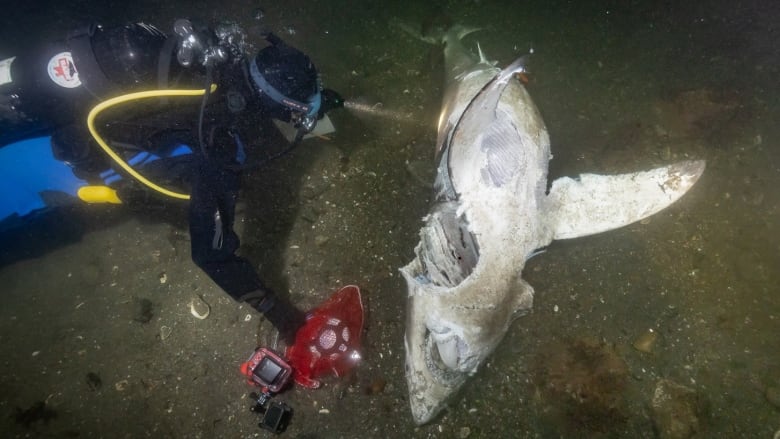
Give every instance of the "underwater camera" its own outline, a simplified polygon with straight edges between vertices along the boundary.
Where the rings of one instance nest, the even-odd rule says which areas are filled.
[[[261,388],[261,393],[253,392],[249,395],[256,403],[249,409],[262,415],[262,419],[258,425],[262,428],[277,433],[282,433],[288,425],[293,412],[292,408],[283,402],[271,401],[274,394],[282,390],[289,382],[292,376],[292,368],[283,358],[267,348],[258,348],[249,359],[241,367],[242,372],[248,379],[249,383]]]

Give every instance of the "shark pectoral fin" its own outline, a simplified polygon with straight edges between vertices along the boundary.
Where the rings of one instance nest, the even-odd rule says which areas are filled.
[[[555,180],[547,197],[545,209],[554,239],[569,239],[599,233],[620,227],[645,218],[669,206],[687,192],[699,178],[705,167],[705,161],[686,161],[648,171],[610,176],[583,174],[577,180],[566,177]]]

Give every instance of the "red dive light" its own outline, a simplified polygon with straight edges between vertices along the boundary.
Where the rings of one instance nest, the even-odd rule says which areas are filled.
[[[364,319],[364,310],[359,287],[352,285],[341,288],[321,305],[310,312],[307,322],[297,333],[295,343],[287,349],[285,354],[293,368],[293,378],[296,383],[307,388],[318,388],[321,384],[318,378],[327,374],[332,374],[338,377],[344,376],[359,363],[361,358],[360,351]]]

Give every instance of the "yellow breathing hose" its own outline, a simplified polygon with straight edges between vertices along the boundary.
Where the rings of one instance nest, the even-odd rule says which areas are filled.
[[[134,169],[116,153],[112,149],[97,132],[94,125],[94,121],[98,114],[104,110],[113,106],[130,101],[148,98],[178,96],[200,96],[206,93],[206,89],[191,89],[171,90],[166,89],[162,90],[155,90],[132,93],[123,95],[109,99],[100,103],[93,108],[88,115],[87,120],[88,129],[95,140],[112,160],[138,181],[152,189],[165,195],[178,199],[189,200],[190,195],[171,191],[155,184],[144,177]],[[211,84],[211,92],[215,91],[217,87],[216,84]]]

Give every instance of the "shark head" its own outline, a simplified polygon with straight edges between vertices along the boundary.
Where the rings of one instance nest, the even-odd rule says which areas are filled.
[[[416,424],[428,423],[444,408],[449,400],[489,356],[504,337],[513,319],[532,305],[532,291],[530,286],[520,279],[520,270],[512,270],[489,254],[480,254],[476,240],[458,220],[455,211],[443,206],[427,216],[420,244],[415,248],[416,258],[400,270],[408,286],[406,333],[405,337],[406,375],[409,390],[411,411]],[[518,263],[509,260],[507,264]]]
[[[497,69],[478,69],[463,77],[461,84],[445,102],[443,114],[448,115],[439,130],[440,159],[435,187],[437,198],[420,232],[421,241],[415,249],[416,259],[400,270],[407,282],[406,372],[413,418],[418,425],[431,421],[446,405],[448,401],[499,345],[517,312],[531,307],[532,289],[519,278],[527,256],[544,239],[547,230],[535,230],[537,212],[534,196],[545,189],[542,183],[548,158],[546,134],[543,125],[522,138],[510,115],[515,111],[537,116],[521,86],[513,83],[505,100],[513,104],[499,106],[510,74],[522,66],[520,60],[507,69],[508,74],[496,77]],[[526,140],[534,145],[541,138],[544,147],[518,155]],[[528,170],[528,163],[540,166]]]

